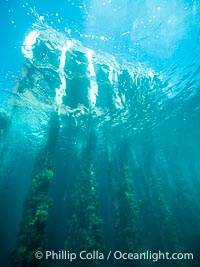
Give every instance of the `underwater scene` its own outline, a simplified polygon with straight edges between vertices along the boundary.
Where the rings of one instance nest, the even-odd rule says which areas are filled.
[[[200,1],[196,0],[42,0],[0,0],[1,61],[0,72],[0,267],[82,267],[152,267],[156,266],[177,267],[187,267],[200,266]]]

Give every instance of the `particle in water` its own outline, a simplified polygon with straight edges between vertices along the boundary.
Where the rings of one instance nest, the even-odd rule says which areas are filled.
[[[70,34],[71,34],[71,29],[67,29],[67,33]]]
[[[105,40],[105,36],[100,36],[100,39],[104,41]]]
[[[39,19],[40,21],[44,20],[44,16],[40,16]]]

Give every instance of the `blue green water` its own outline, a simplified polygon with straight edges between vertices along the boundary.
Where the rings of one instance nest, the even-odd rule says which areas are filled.
[[[32,267],[37,266],[142,266],[182,266],[186,267],[199,266],[200,230],[200,121],[199,65],[200,5],[198,1],[169,0],[135,1],[131,0],[79,1],[21,1],[1,0],[0,33],[2,37],[0,47],[1,62],[0,73],[0,266]],[[148,259],[136,259],[137,253],[144,253],[143,257],[158,252],[171,254],[191,253],[193,259],[156,259],[157,254]],[[43,252],[43,259],[37,259],[36,251]],[[85,255],[85,251],[93,258],[83,259]],[[127,252],[135,256],[134,260],[131,255],[127,260]],[[52,259],[52,250],[56,253]],[[124,253],[124,259],[118,259]]]

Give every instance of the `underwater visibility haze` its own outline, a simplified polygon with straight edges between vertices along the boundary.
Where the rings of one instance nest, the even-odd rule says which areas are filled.
[[[86,266],[93,267],[115,266],[140,267],[150,266],[185,267],[200,266],[200,62],[200,2],[196,0],[90,0],[31,1],[0,0],[1,41],[0,48],[1,61],[0,75],[0,267]]]

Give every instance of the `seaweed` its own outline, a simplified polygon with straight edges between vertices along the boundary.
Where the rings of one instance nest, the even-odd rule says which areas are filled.
[[[45,231],[48,222],[49,210],[51,206],[51,200],[48,192],[50,183],[54,175],[53,164],[54,152],[55,152],[58,134],[59,125],[58,124],[58,117],[53,114],[50,120],[48,139],[46,145],[39,158],[35,166],[33,173],[31,187],[29,194],[27,197],[24,207],[24,213],[19,234],[18,244],[11,257],[10,266],[21,267],[33,267],[43,265],[43,263],[35,258],[36,251],[44,251],[46,242]]]
[[[98,188],[95,171],[94,164],[85,160],[80,167],[80,171],[77,173],[76,180],[75,190],[72,197],[73,209],[74,211],[69,222],[69,227],[67,232],[67,236],[65,244],[65,248],[68,250],[75,251],[78,253],[83,250],[90,252],[94,250],[101,252],[105,249],[104,240],[102,230],[102,220],[99,214],[98,207],[98,203],[97,192]],[[83,264],[87,266],[98,266],[103,263],[93,260],[92,263],[88,263],[81,261],[77,260],[74,264],[76,266],[82,266]]]

